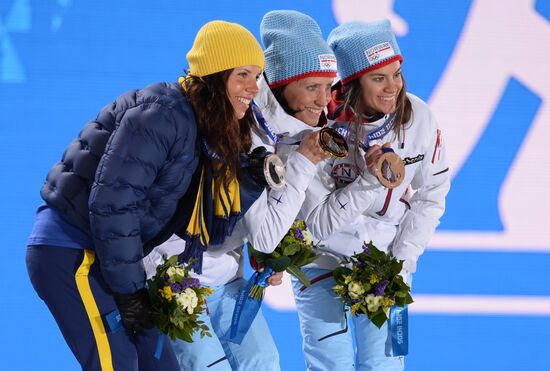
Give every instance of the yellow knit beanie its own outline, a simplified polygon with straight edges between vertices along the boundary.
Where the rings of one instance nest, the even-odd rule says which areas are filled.
[[[265,62],[263,51],[260,45],[252,33],[242,26],[238,24],[224,21],[212,21],[207,23],[201,28],[197,34],[193,45],[186,57],[189,64],[189,74],[200,77],[241,66],[250,65],[254,65],[258,66],[263,70]]]

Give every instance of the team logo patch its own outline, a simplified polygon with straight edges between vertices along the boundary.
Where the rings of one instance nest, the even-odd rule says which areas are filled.
[[[339,185],[346,185],[354,181],[361,173],[360,169],[355,165],[351,163],[341,163],[334,166],[331,172],[332,176]]]
[[[414,157],[407,157],[403,159],[404,165],[409,165],[423,160],[424,159],[424,155],[422,154],[420,154]]]
[[[324,70],[331,70],[335,71],[337,68],[337,63],[335,55],[331,54],[323,54],[318,56],[320,64],[321,69]]]
[[[370,64],[373,64],[385,59],[389,58],[395,55],[394,49],[389,42],[383,42],[372,47],[366,50],[365,54]]]

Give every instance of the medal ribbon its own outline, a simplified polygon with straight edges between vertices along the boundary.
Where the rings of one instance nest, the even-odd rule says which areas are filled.
[[[239,291],[236,301],[232,317],[231,326],[227,333],[223,337],[223,339],[236,344],[240,345],[251,326],[262,303],[263,297],[258,300],[249,295],[254,285],[257,285],[264,288],[268,286],[268,279],[273,272],[272,268],[266,266],[263,272],[255,272],[249,280],[246,286],[242,287]]]
[[[395,121],[396,115],[395,113],[391,113],[388,117],[384,123],[379,127],[368,133],[364,142],[358,140],[359,144],[365,152],[367,151],[370,146],[369,143],[372,140],[381,139],[390,132],[392,128]],[[351,130],[349,124],[346,124],[346,127],[334,127],[338,132],[348,140],[349,135]]]
[[[251,107],[254,114],[258,122],[266,134],[276,146],[279,142],[279,138],[273,129],[265,119],[259,108],[256,103],[253,100],[251,103]]]
[[[408,354],[408,306],[406,305],[403,307],[393,306],[390,311],[390,317],[389,322],[391,337],[391,348],[393,356],[403,356]]]
[[[281,137],[275,133],[274,129],[270,125],[264,117],[256,103],[252,100],[251,105],[255,117],[262,128],[271,141],[274,143],[275,148],[277,148],[278,144],[281,143]],[[282,144],[289,145],[298,145],[302,142],[298,141],[299,142],[287,143]]]

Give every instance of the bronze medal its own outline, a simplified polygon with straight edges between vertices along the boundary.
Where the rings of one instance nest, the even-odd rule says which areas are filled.
[[[405,174],[405,169],[403,161],[391,148],[383,148],[384,152],[378,160],[376,168],[376,175],[381,184],[387,188],[392,189],[399,186],[403,181]]]
[[[270,154],[265,157],[264,162],[264,167],[263,167],[265,179],[267,183],[272,189],[276,190],[280,190],[284,187],[285,183],[285,167],[280,157],[275,154]]]
[[[321,129],[319,133],[319,144],[322,150],[328,155],[334,158],[343,158],[347,156],[348,152],[348,147],[346,141],[342,135],[335,130],[326,126],[325,128]]]

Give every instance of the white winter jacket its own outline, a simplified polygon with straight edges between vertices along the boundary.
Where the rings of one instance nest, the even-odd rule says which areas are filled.
[[[440,130],[426,103],[412,94],[408,94],[413,110],[412,118],[405,126],[399,137],[392,131],[381,139],[371,141],[369,145],[391,143],[392,149],[405,161],[405,178],[401,185],[392,190],[384,188],[366,168],[363,149],[359,149],[359,154],[355,153],[353,143],[348,143],[350,149],[348,157],[340,160],[328,159],[320,164],[318,172],[306,192],[306,199],[300,213],[314,237],[322,244],[323,255],[312,263],[311,267],[334,269],[342,259],[362,250],[363,242],[372,241],[379,249],[392,252],[399,259],[404,261],[404,273],[415,272],[418,258],[423,252],[437,226],[445,208],[445,199],[450,187],[449,174]],[[366,124],[363,128],[370,132],[385,123],[387,116],[377,121]],[[331,123],[341,128],[353,128],[353,123]]]

